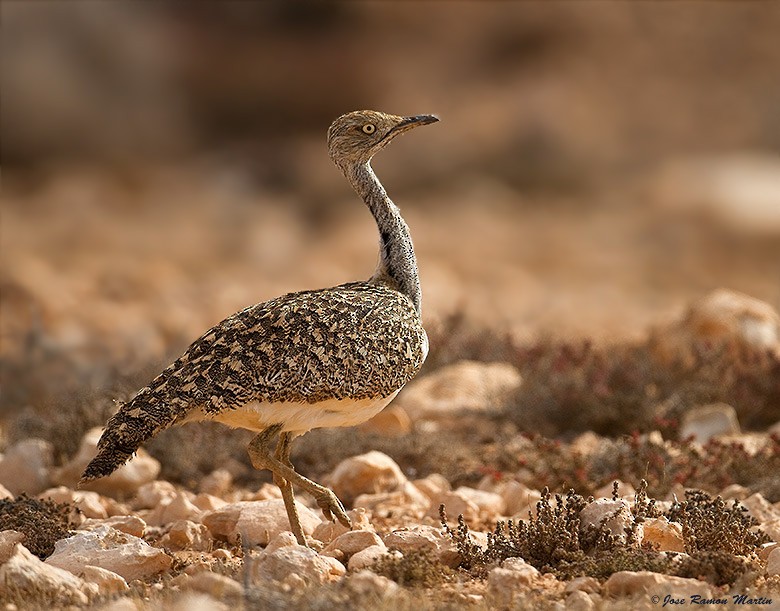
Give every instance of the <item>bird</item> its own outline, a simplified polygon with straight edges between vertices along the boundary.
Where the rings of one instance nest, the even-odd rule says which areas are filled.
[[[209,420],[256,432],[247,449],[253,468],[269,470],[281,492],[291,529],[299,545],[307,545],[294,498],[294,485],[312,495],[326,519],[352,527],[344,506],[332,490],[296,472],[290,458],[292,440],[314,428],[354,426],[371,418],[384,408],[419,371],[430,349],[421,316],[422,295],[416,258],[409,228],[371,167],[372,158],[397,136],[440,120],[434,115],[401,116],[368,110],[346,113],[334,120],[327,133],[328,154],[373,215],[379,234],[379,256],[375,272],[367,279],[323,289],[294,292],[242,309],[208,330],[179,357],[110,417],[97,445],[97,454],[88,464],[78,485],[109,475],[130,459],[143,443],[170,426]]]

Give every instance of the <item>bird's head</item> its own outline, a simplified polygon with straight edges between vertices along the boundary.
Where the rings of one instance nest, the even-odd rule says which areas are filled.
[[[403,117],[370,110],[361,110],[342,115],[333,122],[328,131],[328,148],[330,157],[340,167],[353,164],[366,163],[395,137],[418,126],[438,122],[438,118],[432,115],[422,115]]]

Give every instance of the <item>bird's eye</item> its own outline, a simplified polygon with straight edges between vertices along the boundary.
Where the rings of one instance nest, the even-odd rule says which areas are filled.
[[[362,131],[367,134],[373,134],[376,130],[376,126],[373,124],[368,123],[370,124],[366,124],[362,127]]]

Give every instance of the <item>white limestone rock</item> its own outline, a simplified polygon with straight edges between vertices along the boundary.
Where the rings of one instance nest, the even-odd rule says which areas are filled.
[[[203,512],[190,499],[186,491],[178,490],[174,496],[161,499],[160,503],[147,514],[145,518],[148,524],[154,526],[163,526],[175,522],[185,520],[194,521],[198,521]]]
[[[501,362],[488,363],[475,361],[464,360],[440,368],[433,372],[410,383],[399,397],[398,402],[416,420],[438,420],[451,417],[455,413],[465,410],[475,412],[482,412],[503,407],[522,382],[522,378],[518,370],[510,364]]]
[[[679,435],[682,440],[690,437],[703,445],[716,436],[723,435],[736,434],[740,432],[740,428],[735,408],[722,402],[693,408],[683,415],[681,423]]]
[[[504,561],[501,567],[494,568],[488,573],[487,594],[493,606],[500,608],[506,608],[511,607],[516,596],[531,587],[540,575],[538,570],[519,558],[511,558]]]
[[[651,544],[656,550],[660,551],[685,552],[685,547],[682,532],[682,525],[677,522],[671,522],[664,516],[655,518],[645,518],[643,525],[643,542]]]
[[[114,572],[101,567],[86,565],[79,576],[86,582],[93,584],[98,588],[100,594],[104,596],[106,595],[117,594],[128,590],[129,587],[125,579],[120,575]]]
[[[770,304],[741,293],[722,288],[712,292],[693,303],[680,320],[657,327],[651,332],[650,347],[655,357],[662,363],[680,362],[688,366],[696,365],[696,345],[705,342],[714,345],[729,343],[762,351],[770,351],[780,355],[780,315]]]
[[[148,482],[139,487],[132,502],[132,507],[137,510],[140,509],[153,509],[163,502],[172,498],[178,494],[176,487],[172,483],[162,480],[157,480]]]
[[[454,568],[460,563],[461,558],[452,540],[442,532],[442,528],[425,525],[419,525],[408,528],[396,530],[384,535],[384,542],[387,547],[406,554],[410,552],[427,550],[433,553],[438,557],[439,561],[449,567]]]
[[[267,545],[274,536],[291,528],[284,503],[280,498],[261,501],[246,501],[230,504],[202,515],[200,520],[209,530],[213,537],[235,543],[240,539],[243,544],[251,546]],[[312,510],[296,501],[303,531],[308,537],[322,521]]]
[[[207,551],[211,548],[213,541],[208,529],[205,525],[187,520],[178,520],[170,524],[168,531],[160,540],[160,544],[163,548],[175,551],[187,550],[196,551]]]
[[[580,529],[583,530],[589,526],[604,526],[619,540],[625,543],[628,537],[626,530],[632,526],[634,522],[630,504],[626,501],[621,499],[614,501],[610,499],[603,498],[595,500],[584,507],[580,513]],[[637,539],[634,544],[639,545],[642,540],[642,524],[637,524],[636,529]]]
[[[87,565],[97,566],[121,575],[127,581],[149,577],[167,570],[172,565],[172,558],[159,549],[151,546],[141,539],[114,529],[108,526],[104,526],[91,531],[82,531],[55,544],[55,551],[45,562],[49,565],[64,569],[76,575],[80,574]]]
[[[251,564],[251,573],[253,581],[265,581],[270,580],[285,583],[293,574],[306,585],[323,584],[338,580],[346,574],[346,569],[340,562],[333,558],[319,555],[316,551],[304,546],[296,545],[292,546],[283,546],[263,555],[258,562]]]
[[[375,532],[358,530],[344,533],[333,540],[323,549],[323,554],[333,556],[340,560],[344,560],[365,549],[372,546],[385,546],[383,540]]]
[[[122,515],[101,519],[87,519],[79,526],[79,530],[94,530],[104,526],[108,526],[125,533],[139,538],[143,537],[147,526],[144,520],[137,516],[133,515]]]
[[[104,519],[109,516],[101,501],[100,495],[95,492],[87,491],[75,491],[62,485],[58,487],[47,489],[38,495],[38,499],[50,499],[56,503],[70,503],[80,510],[85,518]]]
[[[312,538],[327,544],[337,537],[347,532],[358,530],[365,530],[374,532],[374,528],[370,521],[372,513],[364,507],[357,507],[347,512],[352,524],[352,528],[345,527],[339,521],[333,522],[323,519],[321,523],[317,525],[312,534]]]
[[[91,597],[98,593],[98,586],[86,582],[70,572],[43,562],[19,542],[13,548],[9,557],[0,567],[0,599],[10,585],[18,592],[42,593],[64,605],[71,604],[86,605]]]
[[[401,488],[408,480],[394,460],[384,453],[377,451],[371,451],[362,455],[347,458],[337,465],[334,471],[327,479],[334,493],[346,504],[351,505],[360,494],[372,494],[395,491]]]

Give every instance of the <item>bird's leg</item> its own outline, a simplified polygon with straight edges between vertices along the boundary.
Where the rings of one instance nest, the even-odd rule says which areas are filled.
[[[248,451],[253,466],[257,469],[266,469],[290,483],[298,486],[306,491],[314,497],[324,516],[331,521],[337,520],[346,527],[351,527],[351,522],[341,502],[331,490],[297,473],[291,465],[289,459],[289,440],[283,445],[281,460],[275,456],[271,455],[269,448],[269,441],[281,429],[281,425],[274,425],[256,436],[249,444]]]
[[[295,504],[293,488],[292,483],[274,471],[273,477],[274,482],[280,489],[284,503],[286,508],[292,531],[300,545],[306,545],[305,535],[302,528],[297,508]],[[277,447],[275,453],[275,458],[279,461],[291,468],[293,468],[289,458],[291,436],[288,432],[280,432]]]

